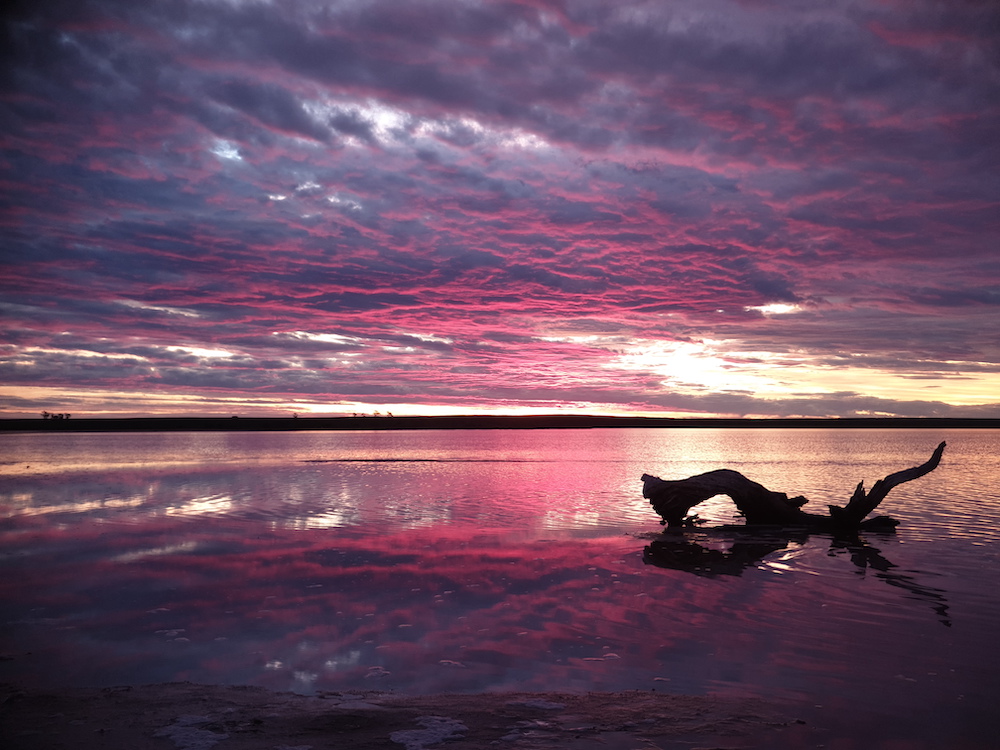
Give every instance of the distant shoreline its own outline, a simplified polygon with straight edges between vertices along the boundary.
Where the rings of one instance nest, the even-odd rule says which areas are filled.
[[[0,432],[95,432],[238,431],[381,430],[572,429],[617,428],[730,428],[773,429],[777,428],[842,429],[1000,429],[1000,419],[928,418],[866,418],[738,419],[625,417],[582,415],[538,415],[516,416],[492,415],[453,416],[409,416],[307,417],[175,417],[32,419],[0,419]]]

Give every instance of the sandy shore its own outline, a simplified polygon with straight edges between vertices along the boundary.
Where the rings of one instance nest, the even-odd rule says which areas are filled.
[[[425,748],[460,750],[493,747],[527,750],[555,748],[618,750],[685,748],[817,747],[811,727],[766,703],[643,692],[568,694],[515,693],[408,697],[385,692],[325,693],[312,697],[257,688],[171,683],[156,685],[81,690],[23,691],[7,686],[0,698],[0,745],[8,750],[74,748],[216,750],[318,750],[322,748],[418,750]]]

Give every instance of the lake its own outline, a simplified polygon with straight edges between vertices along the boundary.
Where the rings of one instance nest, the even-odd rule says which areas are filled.
[[[803,715],[923,747],[958,746],[996,736],[993,717],[1000,694],[1000,552],[1000,432],[986,430],[594,429],[234,433],[9,433],[0,435],[0,579],[1,680],[33,688],[175,681],[256,685],[299,692],[374,689],[421,693],[516,690],[607,691],[631,689],[767,698],[797,707]],[[901,521],[895,533],[866,533],[853,542],[821,534],[745,534],[700,528],[654,544],[663,528],[641,494],[643,472],[674,480],[718,468],[732,468],[772,489],[808,496],[813,513],[846,501],[856,485],[924,462],[941,439],[949,444],[938,470],[893,490],[878,511]],[[738,523],[731,501],[720,496],[694,509],[710,525]]]

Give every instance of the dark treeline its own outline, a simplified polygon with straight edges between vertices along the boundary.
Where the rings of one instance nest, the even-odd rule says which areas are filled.
[[[159,431],[255,431],[477,429],[648,428],[875,428],[888,429],[1000,428],[1000,419],[913,418],[771,419],[740,419],[623,417],[588,415],[535,415],[525,416],[472,415],[468,416],[396,416],[308,417],[176,417],[33,419],[0,419],[0,431],[61,431],[84,432]]]

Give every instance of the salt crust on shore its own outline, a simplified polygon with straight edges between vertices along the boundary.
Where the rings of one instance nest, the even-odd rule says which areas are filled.
[[[172,683],[157,685],[80,690],[22,691],[7,685],[0,695],[0,746],[9,750],[42,750],[94,748],[113,750],[320,750],[329,748],[355,750],[480,750],[484,748],[519,750],[575,749],[584,750],[650,750],[674,748],[739,748],[815,746],[806,739],[807,727],[766,702],[670,695],[645,691],[575,694],[547,693],[503,693],[408,696],[382,692],[324,693],[314,696],[274,692],[261,688]]]

